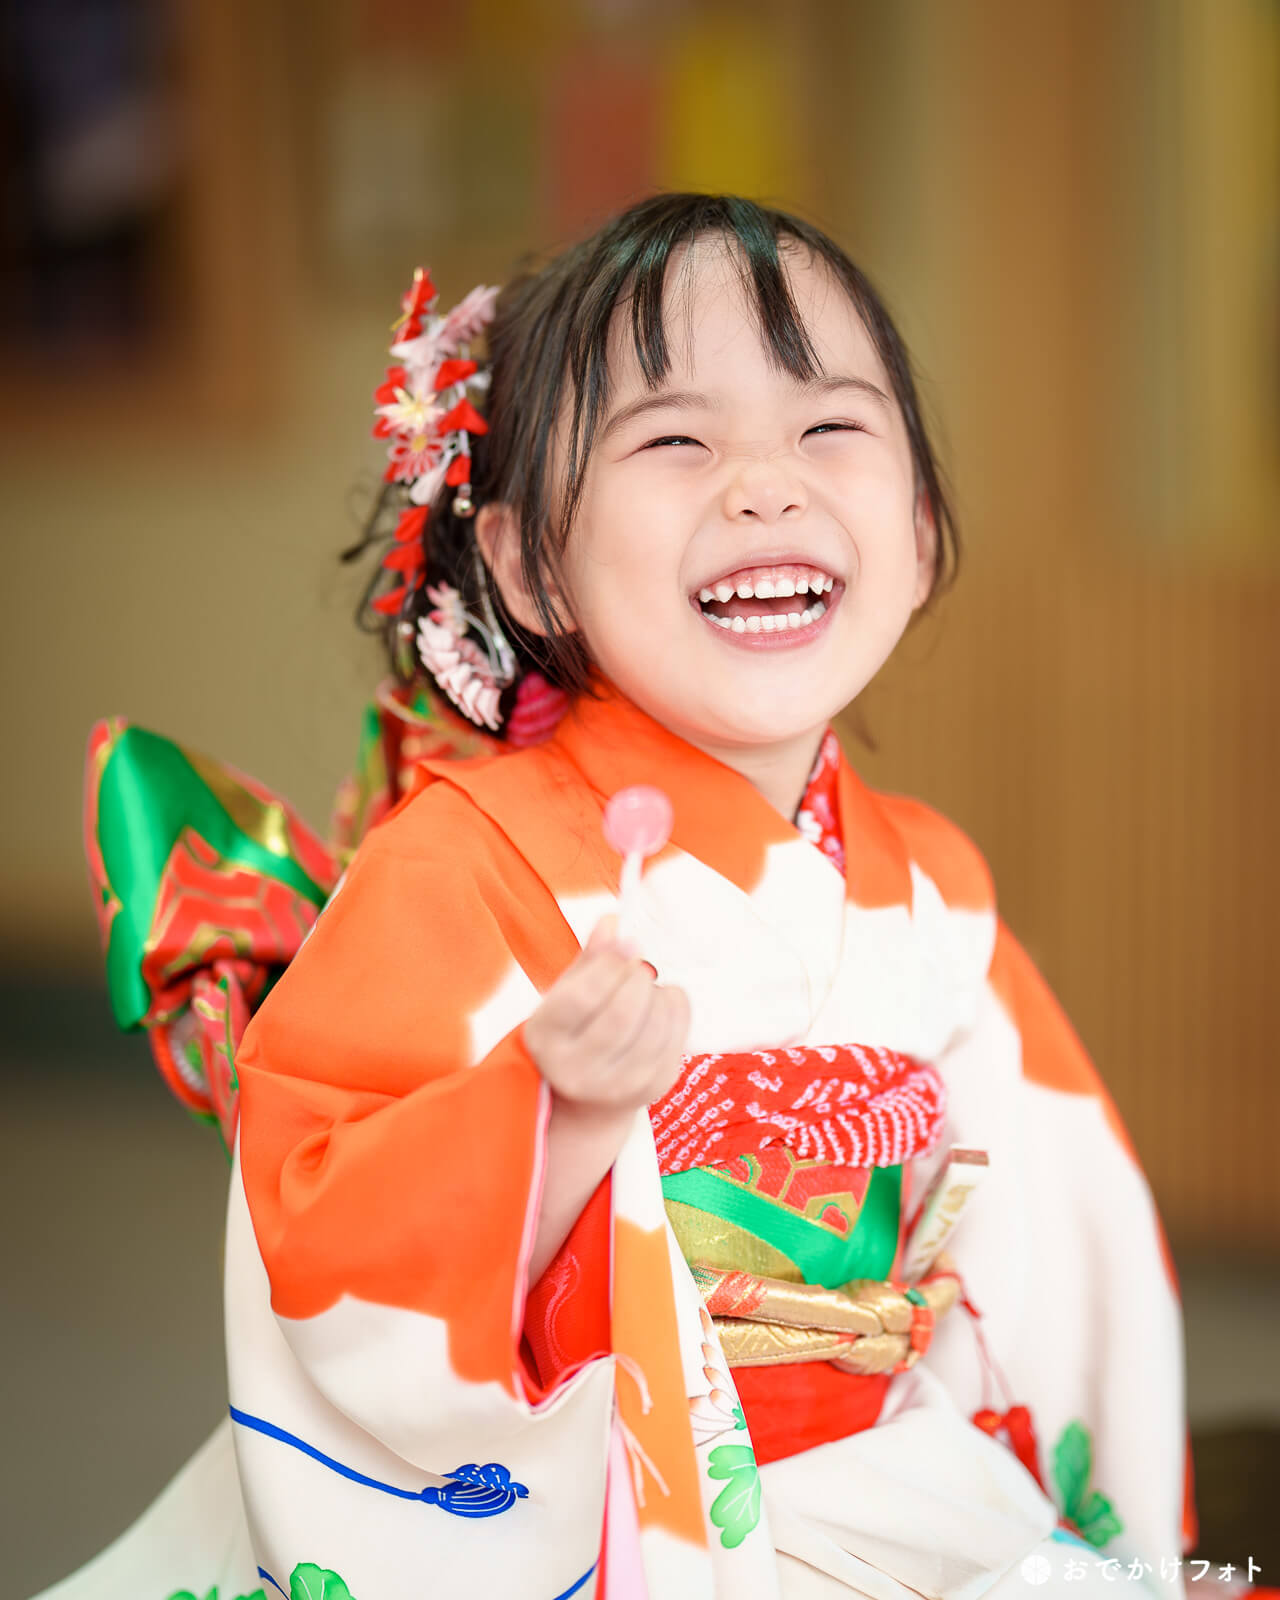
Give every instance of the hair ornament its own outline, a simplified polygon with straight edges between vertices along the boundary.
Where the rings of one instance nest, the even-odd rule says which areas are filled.
[[[477,543],[470,539],[471,572],[454,573],[455,580],[427,584],[428,521],[443,488],[456,490],[449,507],[456,518],[469,519],[475,512],[471,482],[471,437],[489,431],[476,403],[489,385],[489,369],[473,357],[469,346],[492,323],[498,288],[479,285],[447,313],[437,311],[437,292],[428,272],[419,268],[402,300],[390,350],[393,363],[375,392],[374,436],[388,440],[388,463],[361,539],[342,554],[349,561],[389,535],[389,545],[360,606],[394,621],[391,649],[397,672],[408,681],[421,663],[440,690],[473,725],[498,733],[517,749],[548,738],[568,707],[568,696],[536,671],[524,671],[497,618],[488,573]],[[504,730],[501,707],[504,691],[516,684]],[[413,602],[424,587],[429,611]]]
[[[515,678],[515,661],[509,645],[494,621],[492,628],[465,609],[459,592],[447,583],[427,587],[427,595],[435,607],[419,619],[417,631],[418,656],[451,701],[471,720],[496,732],[500,726],[499,706],[502,689]],[[480,632],[488,647],[488,656],[467,636],[470,629]]]
[[[429,507],[444,485],[456,489],[452,510],[463,518],[475,514],[471,488],[471,436],[487,433],[487,425],[471,398],[487,388],[489,372],[469,355],[469,345],[492,321],[498,288],[478,285],[447,313],[437,312],[438,293],[427,270],[419,267],[401,303],[402,314],[393,327],[392,364],[375,392],[374,436],[389,440],[384,485],[405,490],[409,504],[402,510],[382,566],[398,580],[393,587],[368,602],[382,616],[397,616],[426,577],[425,530]]]

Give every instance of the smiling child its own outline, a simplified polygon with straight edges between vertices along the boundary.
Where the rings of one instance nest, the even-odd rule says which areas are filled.
[[[1184,1471],[1179,1314],[1148,1189],[1105,1090],[1034,968],[998,918],[986,864],[959,830],[922,804],[869,791],[830,731],[955,569],[955,532],[900,337],[872,287],[835,244],[802,221],[730,197],[667,195],[643,202],[549,265],[443,319],[418,278],[378,413],[391,450],[392,591],[372,591],[409,704],[469,715],[479,756],[417,763],[395,808],[368,831],[314,930],[250,1023],[236,1060],[241,1101],[229,1214],[226,1287],[231,1423],[201,1471],[170,1490],[168,1572],[185,1506],[187,1584],[286,1592],[310,1572],[357,1600],[440,1597],[971,1597],[1099,1583],[1094,1552],[1154,1562],[1178,1552]],[[609,797],[635,784],[662,788],[675,818],[617,932],[620,863],[601,831]],[[932,1184],[987,1168],[947,1251],[910,1263],[907,1242]],[[489,317],[487,369],[466,347]]]

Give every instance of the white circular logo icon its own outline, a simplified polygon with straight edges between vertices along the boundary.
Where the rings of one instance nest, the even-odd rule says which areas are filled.
[[[1020,1569],[1023,1578],[1030,1584],[1039,1586],[1048,1581],[1052,1575],[1051,1563],[1045,1555],[1037,1552],[1025,1557],[1021,1564]]]

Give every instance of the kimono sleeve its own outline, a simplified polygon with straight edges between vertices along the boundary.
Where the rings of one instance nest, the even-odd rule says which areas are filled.
[[[307,1377],[333,1405],[409,1459],[437,1458],[427,1413],[450,1390],[448,1409],[458,1423],[517,1421],[534,1396],[518,1354],[529,1258],[539,1201],[550,1096],[521,1037],[521,1024],[538,1002],[538,988],[511,950],[522,945],[568,959],[577,947],[545,889],[499,835],[487,844],[482,818],[450,847],[409,848],[394,819],[369,837],[311,936],[252,1022],[237,1058],[242,1097],[239,1164],[246,1204],[276,1323]]]
[[[1185,1449],[1181,1321],[1175,1282],[1154,1200],[1124,1125],[1082,1042],[1031,959],[1002,921],[996,918],[991,956],[973,1024],[941,1061],[951,1097],[949,1141],[988,1149],[991,1169],[957,1229],[953,1250],[970,1298],[979,1308],[1006,1400],[1030,1407],[1045,1487],[1065,1520],[1106,1555],[1136,1555],[1152,1563],[1177,1554],[1183,1533]],[[937,1350],[938,1367],[966,1408],[991,1405],[989,1386],[960,1354],[975,1344],[958,1325]]]
[[[1017,1029],[1022,1082],[1028,1201],[1042,1219],[1035,1259],[1046,1281],[1058,1280],[1042,1306],[1076,1332],[1078,1364],[1072,1380],[1042,1372],[1049,1437],[1041,1439],[1056,1497],[1068,1518],[1095,1542],[1111,1540],[1158,1560],[1194,1543],[1195,1520],[1185,1418],[1182,1322],[1176,1275],[1156,1205],[1127,1129],[1082,1041],[1027,952],[1001,921],[988,980],[995,1002]],[[1059,1338],[1036,1316],[1027,1332],[1051,1352]]]

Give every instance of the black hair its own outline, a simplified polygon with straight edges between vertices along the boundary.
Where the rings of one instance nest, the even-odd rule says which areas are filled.
[[[519,511],[522,573],[546,637],[522,629],[506,612],[491,581],[492,598],[523,668],[535,665],[551,683],[573,695],[586,691],[591,663],[579,632],[565,630],[547,585],[560,577],[560,561],[580,503],[589,459],[610,398],[609,343],[616,310],[625,305],[637,360],[647,384],[656,389],[669,372],[670,354],[663,312],[668,269],[674,252],[700,237],[721,237],[736,260],[770,359],[801,382],[818,374],[819,362],[789,286],[783,258],[788,245],[802,248],[828,267],[855,307],[887,375],[908,434],[916,487],[929,512],[936,539],[931,601],[953,582],[959,559],[959,533],[921,411],[907,349],[880,296],[862,272],[826,234],[801,219],[736,196],[677,193],[646,198],[538,270],[524,270],[501,290],[488,338],[492,377],[485,410],[490,432],[473,440],[473,501],[508,504]],[[474,523],[452,513],[453,489],[446,489],[433,505],[425,536],[428,580],[453,583],[474,611],[476,576]],[[551,483],[554,440],[567,384],[570,404],[564,485]],[[430,606],[421,590],[412,599],[408,616]]]

